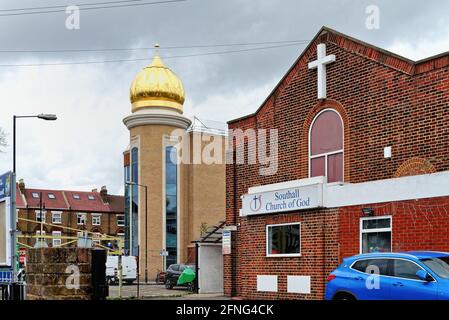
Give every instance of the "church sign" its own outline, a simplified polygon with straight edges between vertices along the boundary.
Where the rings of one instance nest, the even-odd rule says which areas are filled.
[[[265,192],[261,193],[247,194],[242,197],[242,203],[241,216],[245,216],[280,213],[284,212],[304,210],[323,207],[323,184],[314,184],[299,187]]]

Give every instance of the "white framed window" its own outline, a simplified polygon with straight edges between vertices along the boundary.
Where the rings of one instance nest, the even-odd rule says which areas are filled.
[[[39,235],[45,236],[46,235],[46,231],[44,229],[42,232],[39,230],[37,230],[36,233],[37,236],[41,236]]]
[[[117,226],[125,226],[125,217],[122,213],[122,215],[117,215]]]
[[[84,213],[78,213],[77,216],[77,225],[85,225],[86,223],[86,214]]]
[[[42,212],[39,210],[35,210],[36,216],[36,221],[41,222],[45,222],[46,218],[46,211],[42,210]]]
[[[32,197],[35,199],[39,199],[40,197],[39,193],[37,192],[32,192]]]
[[[51,199],[56,199],[55,195],[52,193],[48,193],[48,198]]]
[[[101,233],[96,232],[94,233],[93,234],[93,241],[92,241],[94,245],[100,245],[101,243],[101,235],[102,237]]]
[[[80,198],[79,194],[73,194],[73,198],[77,200],[81,199]]]
[[[88,199],[91,200],[95,200],[95,197],[92,195],[88,195]]]
[[[309,177],[325,176],[328,183],[340,182],[344,181],[344,128],[343,121],[340,115],[336,110],[327,108],[316,115],[309,129]]]
[[[62,239],[60,238],[62,234],[61,231],[54,231],[53,230],[52,235],[54,238],[52,240],[52,246],[55,247],[61,246],[62,242]]]
[[[301,257],[301,223],[290,223],[286,224],[266,225],[266,257]]]
[[[387,252],[392,252],[392,216],[383,216],[381,217],[369,217],[360,219],[360,253]]]
[[[52,223],[55,224],[61,224],[62,222],[62,212],[60,211],[56,211],[52,212]]]
[[[46,235],[46,231],[44,229],[42,232],[39,230],[36,231],[36,236],[44,236]],[[40,241],[42,242],[46,242],[46,239],[44,238],[38,238],[37,237],[36,242]]]
[[[92,225],[97,226],[101,225],[101,214],[92,214]]]

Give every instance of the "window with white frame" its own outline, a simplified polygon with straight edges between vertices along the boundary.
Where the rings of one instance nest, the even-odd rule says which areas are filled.
[[[266,255],[269,257],[297,257],[301,255],[301,247],[300,232],[301,228],[300,223],[288,223],[290,224],[267,225],[266,230]]]
[[[93,233],[93,244],[96,245],[100,245],[101,243],[101,237],[102,237],[101,233],[97,232]]]
[[[123,215],[117,215],[117,226],[124,226],[125,224],[125,216]]]
[[[97,226],[101,225],[101,215],[99,214],[92,214],[92,225]]]
[[[78,213],[77,216],[77,224],[80,225],[85,225],[86,223],[86,214],[84,213]]]
[[[51,199],[56,199],[55,194],[52,193],[48,193],[48,198]]]
[[[52,246],[55,247],[61,246],[62,242],[62,239],[60,238],[62,234],[61,231],[53,231],[52,234],[53,237],[52,242]]]
[[[32,197],[35,199],[39,199],[40,198],[40,194],[36,192],[32,192]]]
[[[325,109],[316,116],[311,125],[309,135],[309,177],[323,176],[327,177],[327,182],[331,183],[336,182],[342,182],[344,179],[343,171],[344,137],[344,131],[342,119],[338,112],[332,109]]]
[[[360,223],[360,253],[386,252],[392,252],[392,216],[386,216],[384,217],[377,217],[361,218]]]
[[[46,215],[46,211],[42,210],[42,212],[39,210],[35,210],[36,216],[36,221],[41,222],[45,222]]]
[[[44,230],[42,230],[42,232],[39,230],[36,231],[36,236],[44,236],[46,235],[46,231]],[[40,241],[41,242],[46,242],[46,239],[44,238],[38,238],[37,237],[36,242]]]
[[[52,212],[52,223],[55,224],[61,224],[62,222],[62,212],[60,211],[56,211]]]

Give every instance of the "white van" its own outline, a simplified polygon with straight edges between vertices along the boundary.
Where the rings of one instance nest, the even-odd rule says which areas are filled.
[[[137,278],[137,257],[133,256],[122,256],[122,280],[128,284],[132,284]],[[118,279],[119,274],[118,269],[118,256],[108,256],[106,263],[106,277],[109,284],[118,283],[119,277]]]

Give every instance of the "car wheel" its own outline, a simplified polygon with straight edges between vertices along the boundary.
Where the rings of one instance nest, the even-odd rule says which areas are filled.
[[[341,292],[343,293],[338,293],[334,296],[333,300],[348,301],[353,301],[357,299],[351,294],[349,293]]]
[[[173,289],[173,284],[171,280],[172,279],[167,279],[165,283],[165,288],[170,290]]]
[[[188,290],[191,292],[195,292],[195,286],[194,282],[190,282],[188,285]]]

